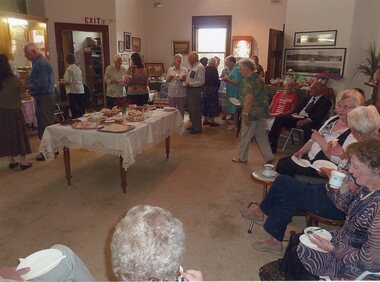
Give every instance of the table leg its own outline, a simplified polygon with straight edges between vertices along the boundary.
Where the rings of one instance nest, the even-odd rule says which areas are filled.
[[[123,158],[121,155],[119,158],[120,173],[121,179],[121,186],[123,190],[123,193],[126,193],[127,182],[127,178],[126,171],[123,167]]]
[[[166,147],[166,153],[167,159],[169,158],[170,150],[170,136],[169,136],[165,139]]]
[[[268,191],[268,186],[266,183],[263,188],[263,198],[264,200],[266,196]]]
[[[69,148],[64,146],[63,149],[64,161],[65,165],[66,177],[68,186],[69,185],[71,185],[71,175],[70,158],[70,152]]]

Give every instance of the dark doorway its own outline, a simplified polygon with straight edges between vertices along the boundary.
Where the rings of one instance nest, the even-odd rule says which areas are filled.
[[[58,72],[59,78],[62,78],[65,71],[65,55],[70,52],[75,54],[80,68],[81,68],[84,82],[90,88],[92,99],[92,107],[97,108],[103,104],[105,104],[105,89],[103,81],[103,75],[106,67],[110,64],[109,41],[109,35],[108,26],[102,25],[71,24],[65,23],[55,23],[56,42],[58,58]],[[61,86],[61,99],[65,100],[64,90]]]
[[[270,79],[274,79],[281,76],[282,72],[282,59],[283,51],[284,33],[283,31],[272,29],[270,29],[269,32],[268,56],[267,67],[267,71],[265,77],[266,83],[269,83]]]

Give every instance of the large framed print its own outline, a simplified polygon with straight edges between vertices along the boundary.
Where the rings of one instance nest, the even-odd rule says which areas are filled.
[[[323,31],[317,31],[299,32],[295,32],[294,37],[294,47],[320,46],[336,46],[337,30],[325,30]]]
[[[173,55],[179,54],[186,55],[190,52],[190,41],[173,41],[172,44],[172,51]]]
[[[312,48],[306,49],[285,49],[284,60],[284,66],[283,70],[284,74],[299,74],[307,76],[314,76],[322,72],[327,72],[343,77],[345,64],[346,48],[322,48],[318,49]]]
[[[165,72],[164,68],[164,64],[162,63],[145,63],[145,66],[148,71],[148,75],[154,77],[160,77]]]

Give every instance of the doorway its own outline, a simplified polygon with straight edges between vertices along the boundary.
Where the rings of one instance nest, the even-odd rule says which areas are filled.
[[[108,26],[102,25],[71,24],[63,23],[55,23],[56,42],[58,58],[58,71],[59,77],[63,77],[66,68],[65,57],[67,53],[73,53],[76,58],[76,62],[81,69],[84,83],[89,87],[91,94],[91,108],[98,110],[102,105],[105,105],[105,87],[103,81],[103,76],[106,66],[110,65],[109,40]],[[64,95],[64,87],[61,87],[61,99],[66,101],[66,95]]]
[[[268,56],[267,67],[267,71],[265,77],[266,83],[270,83],[270,79],[276,79],[277,77],[281,77],[282,71],[282,59],[283,51],[284,33],[283,31],[272,29],[270,29],[269,32]]]

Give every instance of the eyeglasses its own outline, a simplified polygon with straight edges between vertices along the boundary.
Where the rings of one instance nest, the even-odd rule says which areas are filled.
[[[337,109],[342,109],[346,111],[347,110],[351,110],[355,108],[354,106],[340,105],[338,104],[334,107]]]

